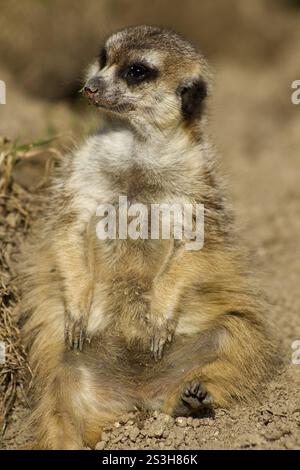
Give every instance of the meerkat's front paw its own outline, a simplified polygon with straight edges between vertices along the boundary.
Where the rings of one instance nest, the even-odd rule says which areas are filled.
[[[171,342],[173,337],[176,325],[174,321],[167,321],[162,325],[156,325],[153,329],[152,336],[150,342],[150,349],[153,357],[155,361],[161,360],[166,345]]]
[[[87,335],[86,331],[87,327],[87,316],[82,314],[75,316],[68,310],[65,317],[65,342],[67,346],[71,349],[82,351],[85,342],[90,343],[90,339]]]
[[[82,351],[85,342],[90,342],[90,338],[88,338],[87,333],[88,320],[92,302],[93,291],[91,283],[87,283],[83,286],[81,285],[80,289],[75,290],[75,289],[68,291],[65,299],[65,341],[67,348]]]

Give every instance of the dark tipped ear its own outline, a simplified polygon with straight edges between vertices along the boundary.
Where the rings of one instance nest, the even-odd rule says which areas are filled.
[[[201,115],[203,111],[205,98],[207,97],[207,85],[204,80],[200,79],[189,84],[182,85],[178,90],[180,94],[182,103],[182,112],[184,119],[191,120]]]
[[[101,69],[105,67],[107,63],[107,50],[104,46],[100,51],[99,56],[99,61],[100,67]]]

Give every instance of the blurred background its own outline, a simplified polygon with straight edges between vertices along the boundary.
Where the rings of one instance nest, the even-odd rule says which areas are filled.
[[[237,101],[241,92],[246,92],[250,101],[259,95],[264,101],[271,92],[274,98],[271,108],[278,109],[289,108],[290,82],[297,77],[299,69],[300,13],[300,1],[293,0],[207,0],[26,0],[0,0],[0,79],[7,83],[7,105],[0,107],[0,134],[12,138],[34,138],[63,132],[88,128],[92,113],[81,122],[77,119],[86,109],[78,94],[84,69],[97,54],[101,43],[108,34],[126,26],[143,23],[169,27],[181,33],[197,45],[216,68],[221,85],[230,99]]]
[[[234,204],[247,246],[253,255],[271,305],[269,316],[272,326],[276,328],[283,348],[286,367],[271,389],[264,408],[252,407],[243,412],[229,434],[226,426],[217,443],[226,447],[300,448],[300,374],[291,363],[291,343],[300,338],[300,301],[299,292],[300,268],[300,106],[291,103],[292,82],[300,79],[300,0],[23,0],[0,0],[0,80],[5,81],[7,89],[6,105],[0,104],[0,340],[10,338],[10,363],[0,382],[0,426],[1,422],[1,396],[4,396],[3,415],[12,408],[22,378],[19,372],[25,361],[21,346],[15,354],[18,334],[11,318],[17,296],[10,259],[18,250],[39,204],[35,189],[43,180],[43,174],[50,156],[79,142],[99,125],[100,113],[87,105],[78,92],[81,86],[84,69],[96,56],[105,37],[118,29],[131,25],[144,23],[165,26],[177,31],[189,39],[205,54],[215,70],[216,78],[211,109],[211,131],[228,183],[228,193]],[[46,146],[36,153],[31,144],[53,138],[50,151]],[[271,410],[267,421],[260,425],[265,408]],[[7,446],[15,446],[13,430],[7,432],[13,442]],[[211,448],[215,444],[213,439],[206,444]],[[19,407],[14,412],[21,416]]]

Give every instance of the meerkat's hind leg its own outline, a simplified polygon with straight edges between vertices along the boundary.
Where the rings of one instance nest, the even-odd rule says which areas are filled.
[[[209,331],[199,333],[191,337],[179,336],[175,337],[160,362],[156,362],[152,371],[146,370],[142,385],[140,391],[144,401],[144,407],[153,410],[159,410],[168,414],[180,416],[190,415],[193,409],[199,409],[209,405],[208,390],[204,389],[204,383],[200,381],[201,375],[198,373],[200,368],[216,360],[219,343],[219,337],[221,333],[217,328]]]
[[[145,384],[143,394],[149,407],[153,409],[159,409],[166,414],[186,416],[196,411],[211,407],[226,407],[234,400],[238,401],[254,399],[262,380],[268,377],[272,364],[273,349],[265,327],[251,311],[246,311],[239,313],[232,311],[219,315],[216,322],[217,326],[208,331],[190,336],[176,337],[162,360],[157,366],[157,374]]]
[[[197,399],[199,404],[207,406],[226,407],[234,400],[247,400],[254,399],[262,380],[268,376],[272,367],[272,346],[269,341],[268,336],[258,318],[254,319],[251,314],[245,311],[243,315],[235,312],[225,313],[218,318],[220,333],[215,357],[203,363],[203,357],[199,349],[198,364],[190,362],[187,356],[185,372],[178,381],[174,382],[173,389],[167,397],[162,408],[164,412],[172,414],[178,411],[178,405],[186,404],[190,407],[197,406]]]

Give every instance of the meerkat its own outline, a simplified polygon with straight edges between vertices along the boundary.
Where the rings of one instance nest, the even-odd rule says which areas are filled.
[[[103,124],[100,130],[64,160],[52,187],[47,213],[31,241],[21,269],[22,299],[20,325],[33,375],[31,391],[33,406],[30,420],[36,433],[35,447],[46,449],[77,449],[93,445],[100,439],[102,428],[133,409],[158,410],[175,416],[200,414],[211,407],[226,407],[233,401],[255,396],[259,384],[268,374],[272,360],[272,343],[266,325],[264,304],[259,301],[256,288],[252,284],[243,252],[236,239],[232,213],[226,200],[214,150],[207,136],[207,103],[211,90],[211,72],[204,57],[188,42],[175,33],[155,27],[137,26],[120,31],[108,38],[96,61],[88,71],[83,93],[102,113]],[[147,206],[153,203],[204,204],[205,240],[202,250],[186,250],[184,240],[166,239],[99,239],[96,234],[97,206],[108,203],[118,207],[119,196],[126,196],[130,202],[142,203]]]

